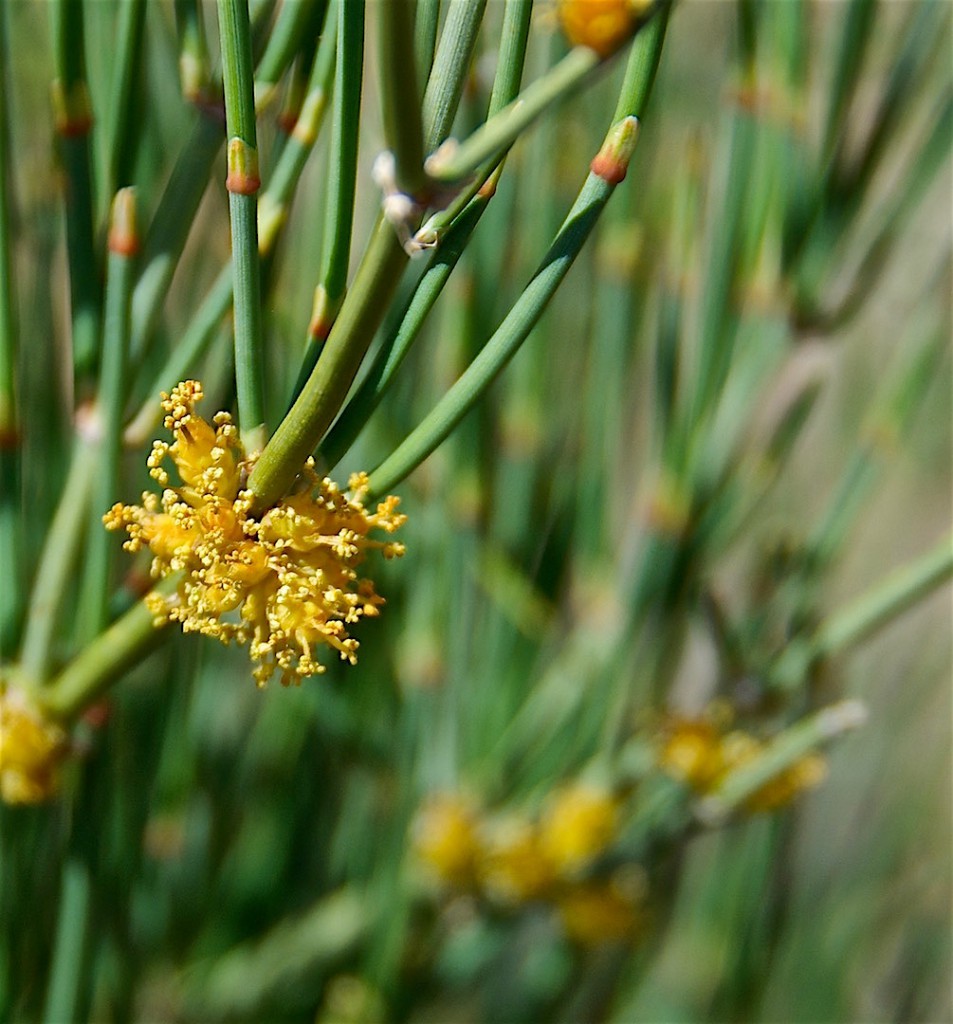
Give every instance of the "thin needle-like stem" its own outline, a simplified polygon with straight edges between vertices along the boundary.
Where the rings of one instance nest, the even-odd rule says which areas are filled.
[[[257,451],[263,446],[266,436],[264,409],[264,370],[256,195],[261,187],[256,134],[251,30],[247,0],[219,0],[218,8],[221,37],[228,143],[228,175],[226,180],[232,233],[232,256],[234,299],[235,364],[239,424],[248,451]]]

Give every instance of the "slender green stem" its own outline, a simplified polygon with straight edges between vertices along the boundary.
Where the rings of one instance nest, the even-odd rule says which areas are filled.
[[[278,83],[291,61],[310,25],[320,25],[325,17],[328,0],[309,3],[302,0],[297,0],[282,5],[255,73],[255,93],[257,105],[260,111],[270,100]]]
[[[128,188],[119,191],[114,200],[110,226],[102,365],[95,413],[98,433],[98,463],[92,501],[93,514],[86,548],[79,618],[79,636],[84,639],[94,637],[105,628],[109,619],[110,577],[116,549],[115,537],[108,534],[101,521],[102,514],[110,508],[119,489],[119,466],[122,449],[123,412],[128,388],[127,374],[130,330],[130,300],[135,258],[138,247],[134,189]]]
[[[453,184],[472,174],[486,161],[498,158],[531,123],[550,106],[574,93],[583,83],[588,75],[601,63],[599,56],[588,47],[576,47],[546,74],[524,90],[520,96],[487,121],[462,143],[447,144],[436,151],[426,161],[426,170],[431,179],[443,184]]]
[[[47,535],[29,603],[21,655],[24,672],[31,682],[37,684],[44,682],[56,653],[54,645],[60,610],[70,591],[69,581],[87,521],[87,513],[92,485],[98,465],[98,452],[92,440],[84,436],[82,426],[74,444],[70,468],[57,509]],[[82,414],[89,419],[87,411]]]
[[[661,53],[669,10],[665,7],[634,43],[617,108],[631,112],[612,126],[582,189],[537,272],[506,318],[470,366],[411,435],[370,476],[370,494],[377,495],[387,492],[430,455],[486,391],[529,334],[571,266],[617,184],[623,178],[636,142],[638,119],[648,101]]]
[[[370,493],[377,496],[391,489],[433,452],[482,396],[531,332],[583,246],[616,184],[591,172],[566,219],[535,275],[500,326],[464,373],[425,419],[383,464],[374,470],[370,478]],[[616,154],[620,163],[627,162],[635,143],[637,120],[631,116],[611,128],[608,140],[620,136]]]
[[[501,32],[501,46],[497,70],[486,116],[491,119],[516,97],[522,77],[532,12],[532,0],[507,0]],[[471,180],[446,207],[433,214],[419,230],[416,237],[425,244],[439,244],[448,228],[483,187],[500,162],[494,158],[479,168]]]
[[[719,825],[761,788],[818,746],[863,725],[868,717],[865,706],[859,700],[848,700],[825,708],[785,730],[768,743],[758,757],[727,774],[716,790],[696,804],[696,816],[706,825]]]
[[[102,192],[109,198],[121,187],[131,184],[138,142],[141,136],[134,121],[134,106],[142,72],[142,46],[146,9],[145,0],[124,0],[119,4],[110,109],[106,135],[109,158],[108,173]]]
[[[74,371],[78,381],[86,380],[94,373],[98,358],[99,326],[101,302],[93,224],[94,208],[89,137],[92,120],[83,58],[84,42],[82,5],[80,0],[56,0],[51,5],[56,77],[53,86],[54,109],[60,154],[65,174],[65,203],[67,252],[70,275],[70,301]]]
[[[487,0],[449,0],[446,17],[423,100],[424,147],[429,153],[449,135],[462,95],[465,79],[464,70],[469,67],[485,9]]]
[[[417,0],[414,41],[414,55],[419,81],[426,81],[430,73],[434,58],[440,12],[440,0]]]
[[[247,0],[219,0],[218,7],[221,38],[228,144],[228,172],[227,181],[231,226],[234,305],[235,367],[239,423],[246,448],[250,451],[259,451],[266,437],[264,409],[263,350],[260,271],[257,231],[257,193],[260,187],[253,84],[253,66],[251,32]]]
[[[354,280],[321,354],[307,383],[258,460],[249,481],[256,509],[263,509],[272,504],[289,488],[339,410],[386,310],[407,262],[407,257],[392,225],[379,218]],[[467,71],[469,54],[466,58],[444,68],[436,86],[433,74],[427,93],[433,89],[433,110],[445,112],[432,120],[424,119],[425,141],[439,131],[444,115],[452,118],[455,107],[452,97],[459,97]],[[459,3],[452,6],[443,35],[459,24],[458,9],[469,15],[462,20],[466,26],[480,4]]]
[[[335,4],[331,8],[328,27],[317,54],[303,105],[291,137],[284,148],[269,185],[259,199],[259,252],[263,256],[272,250],[285,220],[288,204],[317,138],[324,118],[335,60],[335,35],[332,30]],[[125,437],[127,445],[135,447],[146,442],[161,419],[161,412],[155,396],[162,390],[167,390],[190,373],[210,344],[229,309],[232,299],[232,270],[227,265],[218,276],[184,334],[145,393],[146,398],[127,429]]]
[[[332,2],[328,10],[324,29],[305,89],[304,96],[290,135],[281,153],[266,189],[259,200],[259,248],[263,256],[271,251],[287,214],[288,203],[318,136],[324,118],[336,63],[336,28],[340,3]]]
[[[332,133],[325,215],[325,230],[321,268],[302,361],[294,391],[296,397],[312,371],[339,309],[346,289],[353,221],[359,135],[364,43],[364,4],[342,3],[338,19],[338,48],[335,77]]]
[[[80,989],[84,982],[83,976],[87,968],[91,897],[91,883],[89,867],[80,856],[73,854],[64,863],[51,970],[43,1016],[44,1021],[63,1022],[81,1019],[78,1006]]]
[[[392,226],[379,217],[370,243],[349,292],[312,374],[288,414],[274,433],[256,464],[249,481],[256,509],[264,509],[274,503],[291,485],[339,409],[378,327],[408,259]]]
[[[445,239],[420,281],[402,315],[395,318],[394,328],[385,334],[379,356],[318,450],[323,463],[330,467],[335,465],[349,449],[386,392],[459,259],[488,201],[488,197],[478,196],[452,226]]]
[[[4,567],[4,584],[0,588],[0,660],[5,660],[22,610],[23,592],[19,505],[20,494],[21,440],[17,404],[16,370],[17,364],[17,328],[11,260],[13,241],[11,230],[12,181],[9,173],[7,127],[10,123],[8,104],[10,89],[6,18],[9,4],[0,6],[0,562]]]
[[[815,659],[826,658],[845,651],[896,618],[953,577],[953,537],[948,536],[932,551],[892,574],[869,591],[823,621],[815,633],[812,644],[812,654]]]
[[[479,194],[474,194],[454,215],[440,222],[441,245],[403,312],[394,318],[394,326],[385,335],[378,355],[368,374],[321,446],[320,453],[327,465],[334,466],[349,448],[387,390],[467,244],[495,189],[495,182]],[[489,105],[489,115],[505,106],[518,91],[524,63],[532,6],[531,0],[507,0],[502,27],[502,49]],[[498,166],[495,178],[502,170]],[[450,208],[440,213],[450,214]]]
[[[845,7],[833,82],[831,87],[828,109],[825,117],[823,153],[829,160],[844,132],[845,116],[855,94],[876,13],[876,0],[851,0]]]
[[[388,3],[378,5],[381,96],[385,142],[394,156],[396,188],[412,197],[419,196],[426,182],[423,167],[423,133],[420,96],[413,61],[407,58],[413,51],[413,20],[414,6],[412,0],[393,0]]]
[[[155,617],[143,601],[139,601],[90,643],[36,696],[46,715],[65,723],[71,722],[113,685],[128,669],[139,662],[171,634],[165,625],[156,625]],[[173,575],[161,581],[155,588],[156,593],[167,595],[174,592],[178,579]]]

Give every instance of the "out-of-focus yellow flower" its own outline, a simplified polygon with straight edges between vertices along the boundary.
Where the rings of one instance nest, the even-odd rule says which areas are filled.
[[[617,802],[609,792],[593,786],[580,783],[564,788],[555,795],[540,823],[540,844],[543,854],[559,874],[567,875],[578,871],[604,852],[615,835],[618,816]]]
[[[636,932],[641,919],[640,898],[615,878],[610,879],[577,884],[568,888],[558,901],[558,911],[566,933],[573,940],[587,946],[600,945],[632,938]]]
[[[462,888],[471,886],[475,882],[477,865],[482,850],[478,832],[478,821],[471,807],[463,798],[448,793],[432,797],[419,813],[414,824],[414,846],[419,857],[445,882]]]
[[[20,691],[10,688],[0,694],[0,797],[9,804],[36,804],[52,798],[58,789],[60,765],[67,751],[67,736],[61,728],[47,721],[32,707]]]
[[[542,848],[538,828],[519,818],[496,823],[479,866],[481,880],[488,893],[502,902],[520,903],[543,898],[551,889],[558,878],[555,867]]]
[[[664,726],[657,762],[661,769],[704,795],[713,792],[729,773],[757,759],[764,750],[764,742],[746,732],[737,729],[724,735],[712,716],[699,720],[673,719]],[[763,785],[744,801],[743,807],[751,813],[774,810],[790,802],[802,792],[819,784],[826,776],[826,761],[821,754],[811,753],[801,757]]]
[[[713,724],[705,720],[692,720],[675,718],[664,726],[658,758],[658,766],[673,777],[700,791],[705,791],[723,774],[724,762],[720,734]]]
[[[285,685],[325,671],[315,654],[321,645],[333,648],[343,660],[355,663],[358,644],[348,630],[364,616],[376,616],[382,601],[370,580],[359,579],[356,570],[369,550],[379,550],[386,559],[404,554],[403,544],[369,538],[372,529],[392,534],[407,518],[396,511],[400,499],[390,496],[369,512],[359,500],[367,485],[367,474],[355,474],[349,482],[350,499],[329,478],[319,479],[310,460],[302,474],[307,490],[286,499],[256,520],[250,514],[250,495],[241,489],[250,465],[228,413],[218,413],[211,425],[194,411],[203,394],[200,383],[187,380],[162,397],[166,428],[173,432],[173,443],[156,441],[148,461],[151,475],[164,489],[161,500],[153,493],[144,493],[141,506],[116,504],[103,518],[107,529],[127,529],[127,550],[151,549],[153,577],[184,573],[176,594],[170,599],[153,593],[148,599],[158,621],[178,621],[185,631],[197,631],[226,642],[248,643],[258,685],[264,685],[277,668]],[[162,464],[168,456],[174,463],[182,486],[172,487]]]
[[[589,47],[605,59],[626,42],[652,7],[652,0],[560,0],[558,11],[563,31],[571,44]]]
[[[745,802],[745,808],[753,813],[768,812],[788,804],[802,793],[820,784],[827,777],[827,761],[822,755],[814,753],[803,756],[752,794]]]

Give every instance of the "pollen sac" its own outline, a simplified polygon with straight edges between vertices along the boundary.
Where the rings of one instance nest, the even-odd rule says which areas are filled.
[[[376,616],[383,602],[371,581],[360,577],[357,570],[371,549],[388,558],[403,555],[403,544],[370,536],[374,530],[391,535],[407,518],[397,511],[399,499],[389,496],[371,512],[359,500],[366,490],[366,474],[352,476],[349,497],[330,479],[317,477],[310,459],[303,472],[305,491],[289,497],[257,519],[250,515],[250,495],[239,488],[251,465],[228,413],[219,413],[211,424],[194,412],[203,390],[197,381],[186,381],[162,397],[166,428],[174,434],[172,443],[156,441],[148,461],[151,476],[164,488],[161,498],[145,493],[142,505],[116,505],[103,517],[107,529],[127,531],[127,550],[149,549],[153,556],[152,575],[158,578],[182,572],[177,592],[168,598],[150,594],[150,607],[159,622],[177,621],[185,632],[201,632],[225,642],[248,644],[257,683],[264,686],[277,669],[285,686],[326,670],[317,654],[328,647],[344,660],[355,663],[358,645],[348,629],[366,616]],[[173,487],[163,463],[171,459],[181,484]]]

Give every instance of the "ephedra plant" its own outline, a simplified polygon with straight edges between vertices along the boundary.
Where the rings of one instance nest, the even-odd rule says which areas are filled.
[[[0,151],[0,539],[5,584],[0,591],[0,840],[4,873],[0,1000],[9,1019],[445,1020],[756,1019],[791,1001],[772,967],[796,955],[790,878],[803,796],[828,778],[827,745],[870,719],[869,700],[848,683],[842,657],[942,587],[953,571],[949,523],[920,528],[906,565],[885,557],[845,590],[838,575],[886,469],[900,463],[926,412],[949,412],[932,381],[949,373],[949,229],[906,275],[910,233],[949,175],[952,88],[943,59],[950,11],[932,2],[895,8],[859,0],[821,11],[804,2],[673,6],[665,0],[284,0],[20,2],[0,4],[3,124]],[[727,922],[724,949],[666,989],[666,954],[691,938],[686,901]],[[802,991],[791,1018],[878,1015],[850,980]],[[904,306],[901,343],[857,356],[856,332],[877,323],[883,288]],[[923,1002],[888,1001],[929,1017],[950,950],[938,939],[921,971]],[[844,373],[877,387],[846,395]],[[43,59],[21,58],[39,35]]]

